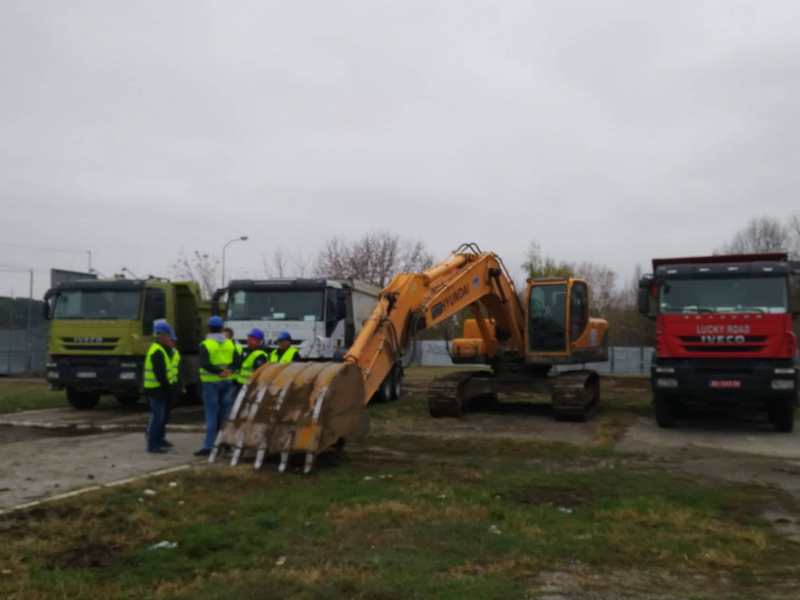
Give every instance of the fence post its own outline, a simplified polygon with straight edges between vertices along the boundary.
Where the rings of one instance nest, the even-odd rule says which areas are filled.
[[[610,372],[613,373],[615,372],[615,346],[611,346],[610,349]]]
[[[644,373],[644,354],[645,354],[644,350],[644,346],[640,346],[640,366],[639,371],[640,373]]]

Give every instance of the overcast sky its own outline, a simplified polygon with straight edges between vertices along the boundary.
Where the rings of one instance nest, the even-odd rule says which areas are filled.
[[[422,1],[147,2],[3,0],[0,4],[0,205],[2,209],[1,267],[36,268],[37,296],[46,288],[48,267],[84,269],[91,248],[96,269],[109,274],[125,266],[137,273],[168,274],[179,252],[198,249],[216,254],[230,238],[249,234],[251,241],[229,247],[229,272],[235,276],[261,276],[262,257],[278,246],[313,256],[325,238],[385,229],[425,241],[438,258],[463,241],[475,241],[518,267],[532,238],[556,258],[605,262],[625,276],[652,257],[710,252],[755,214],[787,215],[799,209],[800,107],[800,5],[795,1],[644,2]],[[0,294],[27,294],[27,277],[0,272]]]

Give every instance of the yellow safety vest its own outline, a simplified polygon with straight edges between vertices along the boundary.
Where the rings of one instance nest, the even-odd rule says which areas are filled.
[[[248,383],[253,373],[253,366],[256,360],[261,357],[269,358],[268,354],[262,349],[255,349],[247,355],[241,365],[240,371],[236,376],[236,381],[241,384],[245,384]]]
[[[152,342],[145,357],[144,368],[144,389],[156,389],[162,387],[156,377],[153,367],[152,357],[158,352],[163,353],[164,363],[169,375],[170,361],[169,356],[165,348],[156,342]]]
[[[181,356],[177,348],[173,348],[173,352],[171,360],[167,361],[168,369],[168,380],[171,385],[177,385],[179,378],[179,369],[181,358]]]
[[[278,356],[278,350],[274,349],[270,355],[269,363],[288,363],[293,362],[294,357],[297,353],[298,349],[292,346],[288,347],[281,357]]]
[[[235,347],[232,341],[227,339],[221,343],[213,339],[208,338],[202,341],[202,345],[206,347],[211,365],[223,368],[230,368],[234,360]],[[230,380],[233,376],[225,377],[207,371],[201,367],[200,372],[201,382],[206,383],[225,381]]]

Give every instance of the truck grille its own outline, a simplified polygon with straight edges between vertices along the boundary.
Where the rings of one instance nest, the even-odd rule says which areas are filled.
[[[66,350],[101,351],[109,351],[114,350],[119,340],[118,336],[105,338],[101,337],[62,337],[61,339],[63,346]]]
[[[767,336],[740,336],[745,339],[734,342],[730,342],[718,343],[705,341],[703,336],[681,336],[680,339],[683,345],[683,349],[688,352],[707,352],[724,353],[747,352],[757,352],[763,350],[766,346]]]

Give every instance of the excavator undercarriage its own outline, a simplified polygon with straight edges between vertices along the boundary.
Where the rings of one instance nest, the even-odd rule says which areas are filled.
[[[240,391],[231,413],[218,436],[209,461],[214,462],[223,450],[229,452],[231,465],[237,464],[246,450],[255,454],[254,467],[260,469],[267,455],[281,455],[279,471],[285,470],[291,453],[305,453],[305,473],[311,470],[319,452],[342,446],[343,440],[364,435],[368,429],[367,404],[393,375],[416,333],[470,310],[472,317],[463,322],[463,336],[453,341],[450,353],[457,364],[488,364],[492,371],[474,369],[437,378],[429,388],[429,407],[432,417],[459,417],[466,412],[497,401],[498,395],[550,394],[555,419],[586,419],[599,402],[599,378],[595,371],[579,368],[582,363],[606,360],[607,347],[607,322],[589,316],[588,284],[578,279],[564,278],[530,280],[522,298],[499,257],[466,243],[441,263],[421,273],[403,273],[396,276],[382,292],[374,310],[342,362],[318,362],[263,365]],[[565,365],[578,367],[561,373]]]

